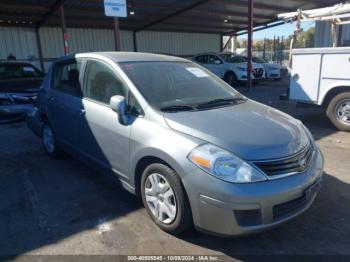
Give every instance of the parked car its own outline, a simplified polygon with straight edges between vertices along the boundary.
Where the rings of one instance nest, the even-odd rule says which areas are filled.
[[[302,105],[321,107],[325,108],[327,116],[337,129],[350,132],[350,84],[349,69],[350,47],[338,47],[336,48],[318,48],[298,49],[292,50],[292,68],[290,86],[287,96],[283,95],[282,98],[294,101]]]
[[[160,228],[169,233],[180,233],[193,223],[197,229],[222,235],[238,235],[258,232],[272,228],[304,212],[313,202],[319,188],[323,170],[323,158],[310,133],[301,122],[282,112],[248,99],[209,71],[192,62],[181,58],[161,55],[122,52],[86,53],[66,57],[54,62],[46,76],[34,109],[28,117],[28,125],[42,140],[45,151],[52,157],[57,157],[62,149],[106,174],[112,174],[128,191],[140,196],[149,215]]]
[[[18,62],[0,62],[0,123],[16,120],[23,117],[30,108],[35,99],[44,76],[42,72],[32,65],[28,63]]]
[[[193,57],[193,61],[197,63],[206,68],[218,76],[223,79],[232,86],[237,86],[238,82],[242,82],[247,81],[247,61],[245,57],[236,55],[231,53],[203,53],[197,55]],[[264,68],[261,64],[253,63],[253,71],[251,75],[253,81],[257,81],[263,79],[265,76]]]
[[[267,62],[267,61],[262,58],[257,57],[253,57],[252,60],[255,63],[261,64],[264,68],[265,72],[265,75],[267,79],[280,80],[281,80],[281,66],[277,64]]]

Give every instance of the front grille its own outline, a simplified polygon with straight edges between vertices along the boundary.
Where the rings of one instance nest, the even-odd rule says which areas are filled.
[[[263,76],[264,70],[262,68],[258,68],[253,70],[253,74],[255,78],[260,78]]]
[[[309,166],[312,158],[313,153],[313,149],[312,145],[308,144],[305,148],[298,153],[290,157],[285,158],[277,160],[265,161],[254,162],[255,165],[265,172],[266,175],[270,177],[285,175],[289,174],[302,172],[306,170]]]

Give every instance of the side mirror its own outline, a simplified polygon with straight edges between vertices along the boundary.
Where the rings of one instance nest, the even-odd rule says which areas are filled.
[[[124,96],[115,95],[110,98],[110,108],[118,114],[118,119],[121,125],[127,125],[128,121],[128,118],[126,114],[126,100]]]
[[[219,60],[214,60],[214,64],[218,65],[223,63]]]

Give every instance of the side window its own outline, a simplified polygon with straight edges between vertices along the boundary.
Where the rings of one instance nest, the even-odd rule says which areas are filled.
[[[213,55],[209,55],[209,62],[207,63],[212,64],[222,64],[222,62],[217,56]]]
[[[206,55],[201,55],[195,58],[199,63],[206,64],[208,63],[208,56]]]
[[[126,92],[122,82],[118,79],[116,74],[110,66],[102,62],[94,60],[89,60],[85,72],[85,80],[84,97],[106,104],[109,104],[111,96],[118,95],[125,96]]]
[[[56,65],[53,70],[52,83],[52,88],[69,94],[77,96],[81,96],[81,84],[79,78],[82,62],[81,60],[74,60],[76,59],[66,62],[60,63]]]

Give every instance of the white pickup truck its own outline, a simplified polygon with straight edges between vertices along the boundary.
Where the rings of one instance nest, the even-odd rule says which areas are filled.
[[[292,67],[290,85],[288,99],[301,103],[306,103],[321,106],[326,108],[327,115],[330,120],[339,130],[350,131],[350,48],[344,47],[337,48],[323,48],[295,49],[292,53]]]

